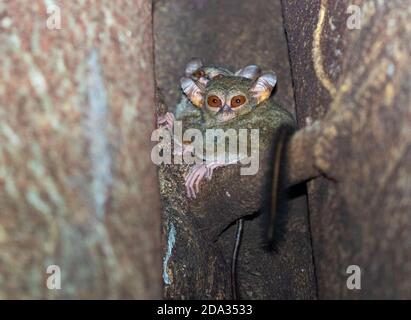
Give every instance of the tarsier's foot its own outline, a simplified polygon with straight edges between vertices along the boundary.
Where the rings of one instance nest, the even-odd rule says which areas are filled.
[[[209,164],[199,164],[194,166],[186,177],[185,180],[185,184],[187,192],[187,196],[190,198],[196,198],[196,194],[199,193],[199,184],[205,177],[207,180],[211,180],[213,172],[216,168],[224,166],[224,164],[218,163],[211,163]]]
[[[159,116],[158,117],[157,123],[159,127],[164,127],[171,131],[173,128],[175,117],[172,112],[167,112],[165,115]]]
[[[196,198],[196,193],[200,192],[199,191],[199,184],[206,175],[208,170],[206,164],[200,164],[194,166],[186,177],[185,180],[185,184],[187,192],[187,196],[190,198]]]
[[[222,167],[226,165],[221,163],[216,162],[214,163],[208,164],[207,166],[208,170],[206,176],[207,179],[210,180],[211,180],[214,170],[220,167]]]

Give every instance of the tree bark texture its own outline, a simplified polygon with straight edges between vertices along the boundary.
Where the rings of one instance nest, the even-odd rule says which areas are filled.
[[[308,186],[311,228],[319,298],[411,298],[411,68],[411,34],[410,30],[411,12],[409,1],[333,1],[321,0],[311,1],[283,0],[283,4],[295,93],[297,114],[300,126],[304,128],[291,142],[292,155],[290,159],[306,160],[307,177],[321,172],[323,177],[310,182]],[[361,290],[349,290],[346,283],[349,275],[346,271],[350,265],[358,265],[361,269]],[[360,9],[360,29],[349,28],[354,11],[346,11],[351,3]],[[292,167],[301,169],[301,164],[293,162]]]
[[[2,2],[0,6],[0,160],[0,298],[53,298],[87,298],[161,298],[160,215],[160,205],[156,170],[150,159],[151,144],[150,135],[154,127],[154,82],[153,69],[152,6],[150,0],[87,1],[36,1],[15,0]],[[47,286],[48,268],[52,264],[61,269],[61,290],[50,290]],[[55,18],[56,8],[61,12],[61,29],[48,28],[48,22]]]

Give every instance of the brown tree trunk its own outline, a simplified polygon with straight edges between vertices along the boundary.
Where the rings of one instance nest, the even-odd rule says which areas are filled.
[[[320,298],[411,298],[411,183],[411,68],[411,44],[409,0],[379,1],[350,1],[361,10],[355,18],[355,10],[348,11],[347,1],[307,0],[283,0],[285,21],[294,81],[297,113],[301,127],[307,127],[297,134],[291,142],[290,168],[296,169],[294,174],[306,179],[322,172],[324,177],[310,182],[308,186],[314,257]],[[357,265],[361,270],[361,290],[350,290],[347,286],[347,267]],[[307,167],[301,170],[301,163],[296,163],[294,159],[305,160]],[[359,29],[353,29],[353,18],[360,22]],[[317,119],[321,120],[312,126],[306,126]]]
[[[151,144],[150,135],[154,127],[154,96],[152,20],[151,0],[54,1],[57,7],[47,8],[44,1],[31,1],[19,0],[2,2],[0,11],[0,149],[0,298],[161,298],[160,209],[156,170],[150,159]],[[61,273],[61,290],[49,289],[46,284],[50,274],[46,273],[50,265],[59,266]],[[59,11],[61,15],[61,29],[56,25]]]

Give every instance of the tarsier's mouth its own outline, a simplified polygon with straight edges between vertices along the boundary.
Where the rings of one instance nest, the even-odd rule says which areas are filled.
[[[217,120],[220,122],[225,122],[230,120],[234,118],[235,117],[235,113],[231,111],[225,111],[223,112],[219,112],[217,115]]]

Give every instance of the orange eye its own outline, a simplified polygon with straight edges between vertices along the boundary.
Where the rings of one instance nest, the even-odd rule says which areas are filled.
[[[232,108],[236,108],[242,105],[246,102],[246,97],[242,95],[236,95],[238,96],[234,96],[231,100],[231,106]]]
[[[217,96],[213,95],[212,95],[208,97],[207,102],[209,106],[214,108],[218,108],[222,106],[222,102]]]
[[[200,70],[202,69],[195,71],[193,74],[194,77],[196,78],[200,78],[205,76],[205,74],[204,70]]]

